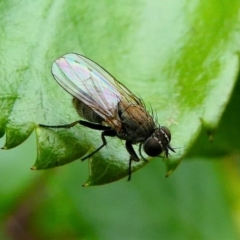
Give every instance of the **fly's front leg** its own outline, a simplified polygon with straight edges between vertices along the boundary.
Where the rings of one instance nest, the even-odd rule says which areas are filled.
[[[149,160],[145,158],[142,154],[142,143],[140,143],[139,146],[139,154],[144,161],[149,162]]]
[[[135,151],[133,147],[131,142],[130,141],[126,141],[126,148],[128,152],[130,155],[129,163],[128,176],[128,181],[132,180],[131,179],[131,172],[132,174],[131,168],[132,160],[133,160],[137,162],[140,160]]]

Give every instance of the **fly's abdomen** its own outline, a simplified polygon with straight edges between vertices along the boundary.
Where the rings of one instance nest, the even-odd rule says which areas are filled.
[[[123,139],[131,141],[133,143],[138,143],[142,142],[148,137],[151,135],[155,128],[155,124],[152,117],[151,116],[141,105],[136,105],[121,101],[119,104],[119,116],[121,120],[123,133],[119,133],[119,137]]]
[[[102,124],[103,120],[103,118],[101,117],[96,113],[88,106],[82,102],[78,99],[77,98],[73,98],[72,102],[74,106],[77,111],[78,114],[83,118],[91,122]]]

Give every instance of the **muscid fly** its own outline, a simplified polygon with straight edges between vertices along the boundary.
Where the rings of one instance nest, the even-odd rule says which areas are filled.
[[[146,109],[142,99],[137,97],[128,89],[103,68],[99,65],[91,60],[81,55],[73,53],[69,53],[58,59],[53,63],[52,70],[53,77],[60,85],[65,90],[73,96],[73,104],[76,109],[78,114],[88,121],[80,120],[66,125],[52,126],[39,124],[43,127],[56,128],[69,128],[79,124],[89,128],[102,131],[101,135],[102,145],[81,160],[84,160],[92,156],[102,148],[107,145],[106,137],[117,137],[126,141],[125,144],[127,150],[130,155],[129,166],[129,174],[128,181],[131,177],[131,162],[140,160],[132,145],[139,144],[139,154],[144,159],[141,151],[142,147],[147,155],[153,157],[159,156],[163,152],[168,159],[170,149],[174,153],[174,149],[170,146],[171,136],[169,129],[163,126],[160,127]]]

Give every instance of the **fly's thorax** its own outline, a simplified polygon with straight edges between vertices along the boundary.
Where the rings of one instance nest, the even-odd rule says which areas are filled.
[[[83,118],[91,122],[102,124],[103,120],[102,117],[101,117],[91,108],[78,99],[77,98],[73,98],[72,102],[78,114]]]
[[[148,138],[145,142],[143,146],[143,148],[147,155],[151,156],[152,157],[159,156],[164,151],[167,158],[169,154],[168,152],[170,148],[171,151],[175,151],[174,150],[170,145],[171,138],[171,134],[168,128],[167,128],[163,126],[162,127],[156,128],[152,134]]]
[[[118,136],[122,139],[130,141],[134,144],[135,143],[140,143],[144,141],[147,137],[151,135],[154,130],[155,126],[155,124],[152,117],[146,110],[142,105],[133,104],[126,101],[120,101],[118,105],[118,112],[120,120],[121,120],[122,126],[121,132],[118,132]]]

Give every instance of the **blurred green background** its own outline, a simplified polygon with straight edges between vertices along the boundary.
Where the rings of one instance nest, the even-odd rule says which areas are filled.
[[[193,107],[185,113],[184,108],[177,109],[180,113],[177,124],[171,124],[174,146],[182,158],[182,162],[173,174],[165,178],[166,170],[162,159],[156,159],[134,174],[132,181],[128,182],[126,178],[113,183],[97,187],[82,188],[88,176],[88,163],[78,160],[59,168],[37,171],[29,170],[37,156],[36,132],[32,132],[31,136],[18,147],[0,152],[0,239],[175,239],[240,239],[240,213],[239,118],[240,84],[239,78],[232,94],[231,92],[238,70],[234,64],[229,75],[225,75],[226,88],[215,96],[222,96],[223,102],[216,98],[216,105],[207,106],[207,102],[199,107],[205,107],[210,111],[219,113],[202,128],[198,114],[195,118],[194,113],[203,110],[198,107]],[[207,79],[212,77],[213,71],[218,73],[214,77],[221,76],[222,65],[211,59],[220,59],[230,63],[239,50],[239,15],[240,1],[172,1],[140,1],[132,2],[121,0],[111,2],[106,0],[94,1],[62,1],[20,2],[11,0],[0,2],[2,38],[0,46],[1,64],[1,86],[1,132],[10,128],[12,122],[41,122],[57,120],[61,122],[75,118],[70,116],[73,109],[67,110],[62,90],[57,93],[45,86],[57,87],[51,79],[50,69],[53,59],[68,52],[78,52],[94,58],[133,90],[139,87],[139,94],[156,108],[160,120],[166,115],[165,125],[176,109],[172,105],[176,99],[193,100],[198,95],[198,91],[184,92],[179,88],[168,89],[176,79],[186,73],[184,84],[196,83],[203,76]],[[8,92],[26,95],[30,100],[24,107],[5,105]],[[147,90],[144,82],[148,77],[150,83],[157,84]],[[216,90],[222,81],[219,77],[219,81],[210,82]],[[185,37],[190,39],[193,35],[195,40],[186,46]],[[32,109],[33,114],[24,114],[25,108]],[[166,107],[158,106],[158,101],[165,101]],[[179,49],[188,49],[188,54],[183,55]],[[19,91],[17,81],[24,83]],[[214,141],[209,142],[209,129]],[[181,60],[178,64],[174,61],[175,57]],[[106,151],[114,151],[111,145]],[[5,136],[0,142],[4,146]],[[149,78],[149,72],[154,73]]]

